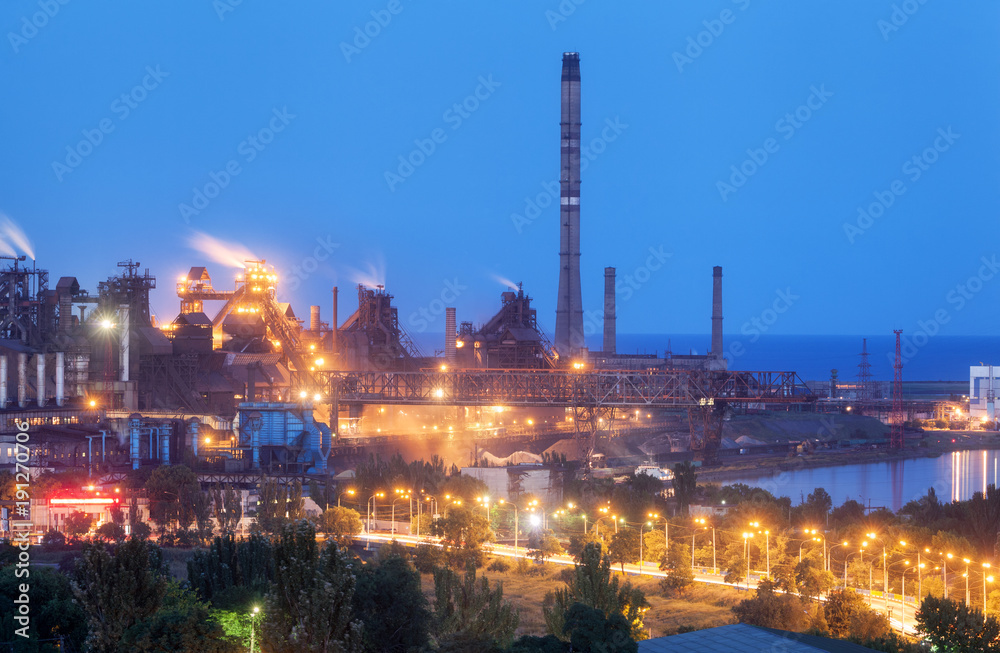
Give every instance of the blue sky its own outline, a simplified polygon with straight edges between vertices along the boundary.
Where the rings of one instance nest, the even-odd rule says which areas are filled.
[[[894,327],[912,333],[940,319],[941,334],[994,334],[999,312],[1000,279],[993,279],[1000,139],[998,4],[985,2],[776,2],[715,0],[697,3],[419,2],[286,3],[6,1],[0,20],[0,80],[3,90],[0,210],[24,227],[53,278],[71,274],[92,291],[124,258],[138,259],[159,278],[153,309],[164,320],[178,311],[172,282],[192,265],[208,264],[219,288],[231,287],[234,271],[189,247],[203,233],[267,259],[283,274],[281,294],[305,318],[314,302],[329,316],[329,288],[340,285],[342,316],[354,308],[353,284],[377,278],[396,296],[405,328],[442,332],[441,302],[457,306],[459,320],[484,321],[497,309],[504,279],[524,282],[551,334],[557,281],[558,218],[556,204],[526,214],[526,197],[546,203],[546,185],[558,178],[559,75],[563,51],[581,52],[584,142],[592,147],[582,178],[582,263],[585,310],[600,310],[604,266],[617,266],[622,284],[618,310],[620,333],[708,333],[712,266],[724,266],[726,332],[737,333],[761,318],[772,334],[890,334]],[[420,164],[400,169],[400,156]]]

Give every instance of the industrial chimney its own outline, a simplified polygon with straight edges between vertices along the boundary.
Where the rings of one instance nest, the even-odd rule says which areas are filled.
[[[454,365],[457,355],[457,346],[456,342],[457,338],[456,321],[456,309],[453,307],[446,307],[445,326],[446,331],[445,338],[445,353],[446,359],[449,365]]]
[[[338,287],[333,287],[332,291],[333,299],[332,311],[331,330],[331,350],[334,354],[338,352]]]
[[[581,83],[578,53],[564,53],[561,83],[561,98],[560,237],[560,262],[556,320],[555,345],[557,351],[564,357],[576,355],[584,347],[583,313],[580,274],[580,177]]]
[[[604,355],[614,355],[616,352],[616,297],[615,293],[616,275],[616,269],[613,267],[605,267],[604,315],[603,350]]]
[[[713,269],[713,305],[712,322],[711,353],[714,358],[721,359],[723,356],[723,336],[722,325],[723,321],[722,304],[722,266],[715,266]]]
[[[314,336],[319,336],[321,320],[320,319],[320,306],[316,305],[310,305],[310,330]]]

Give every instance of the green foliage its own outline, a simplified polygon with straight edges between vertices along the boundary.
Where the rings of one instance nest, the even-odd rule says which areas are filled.
[[[74,540],[79,538],[89,532],[93,524],[94,520],[93,516],[81,511],[74,511],[64,519],[64,528]]]
[[[567,644],[553,635],[547,635],[544,637],[530,636],[526,635],[517,639],[507,651],[507,653],[564,653],[568,651]]]
[[[484,545],[493,541],[494,536],[482,511],[462,505],[448,508],[446,516],[436,521],[434,527],[434,533],[440,536],[448,558],[450,566],[460,568],[466,567],[471,564],[480,568],[485,561]]]
[[[670,544],[670,550],[661,566],[669,574],[660,583],[661,588],[667,593],[682,593],[694,583],[694,574],[691,566],[690,551],[690,545],[675,541]]]
[[[733,558],[725,568],[724,582],[732,584],[737,584],[743,581],[746,577],[746,573],[747,563],[746,559],[741,556]]]
[[[444,559],[444,553],[441,548],[430,544],[419,544],[415,549],[413,557],[413,563],[417,570],[422,573],[431,573],[434,569],[442,564]]]
[[[923,600],[916,614],[918,629],[936,649],[955,653],[992,652],[1000,651],[1000,624],[995,617],[989,616],[984,620],[982,612],[950,599],[927,596]]]
[[[16,494],[16,484],[14,475],[9,471],[3,469],[0,473],[0,501],[11,501],[15,500]]]
[[[287,522],[286,517],[289,497],[288,488],[276,480],[262,478],[258,486],[259,490],[257,510],[255,520],[255,528],[265,533],[271,534],[280,533]]]
[[[589,544],[583,550],[580,562],[575,565],[573,576],[567,583],[565,587],[547,595],[543,607],[543,614],[549,634],[566,639],[565,628],[568,613],[573,604],[579,603],[598,610],[607,615],[621,614],[629,625],[631,636],[636,640],[644,638],[643,615],[649,605],[642,591],[633,587],[628,581],[621,585],[619,577],[612,578],[610,557],[602,554],[600,547],[596,544]]]
[[[603,554],[607,554],[607,545],[603,538],[598,535],[592,527],[586,534],[576,534],[571,537],[566,550],[571,555],[579,562],[582,552],[587,544],[593,543],[600,546]]]
[[[640,537],[638,531],[628,528],[622,528],[620,531],[613,534],[611,540],[609,547],[609,554],[613,563],[621,565],[622,574],[624,574],[624,564],[628,563],[630,564],[638,562],[640,550]]]
[[[492,571],[503,573],[509,571],[510,567],[510,563],[502,557],[497,557],[492,560],[487,567],[487,570]]]
[[[215,518],[222,534],[232,532],[236,530],[242,517],[243,511],[241,493],[230,484],[220,485],[216,484],[212,489],[212,502]]]
[[[888,619],[884,616],[870,609],[863,598],[851,589],[830,591],[824,604],[825,617],[831,633],[834,637],[843,638],[852,636],[864,639],[872,639],[883,636],[890,631]]]
[[[162,559],[158,548],[141,540],[131,539],[116,547],[113,556],[104,545],[87,545],[75,570],[73,587],[74,595],[86,613],[89,629],[86,645],[90,653],[110,653],[118,650],[118,644],[128,629],[151,616],[159,609],[165,593],[167,584],[161,573]]]
[[[799,590],[799,593],[807,597],[818,598],[827,592],[836,584],[836,580],[832,573],[822,569],[821,565],[806,557],[802,562],[797,564],[794,569],[795,576]]]
[[[73,650],[80,650],[87,635],[86,616],[81,606],[75,602],[69,579],[63,574],[49,567],[18,568],[13,565],[8,565],[0,569],[0,642],[20,641],[27,645],[21,650],[36,650],[31,646],[40,639],[50,639],[61,635],[67,638],[67,642]],[[18,604],[13,603],[22,595],[20,585],[26,583],[30,585],[30,620],[27,631],[28,639],[24,640],[14,632],[23,626],[15,622],[14,618],[18,611]],[[23,576],[24,569],[30,570],[30,576]],[[20,568],[22,576],[16,575]]]
[[[362,621],[365,648],[372,652],[404,653],[424,647],[428,641],[431,615],[421,588],[420,576],[405,558],[392,554],[382,558],[380,550],[380,560],[375,564],[364,565],[358,571],[353,601],[354,616]]]
[[[491,587],[487,578],[483,577],[477,582],[475,567],[470,565],[462,578],[450,569],[437,569],[434,573],[435,594],[434,617],[436,628],[443,650],[446,645],[456,650],[459,646],[466,648],[508,647],[511,643],[519,621],[518,614],[510,602],[504,601],[502,583],[498,582]]]
[[[162,533],[174,526],[186,530],[195,521],[194,508],[195,495],[202,493],[195,473],[185,465],[157,466],[144,485],[148,496],[150,517]]]
[[[42,543],[46,548],[57,549],[62,548],[66,543],[66,538],[62,533],[54,529],[50,529],[42,536]]]
[[[731,609],[741,623],[763,627],[795,631],[801,631],[804,626],[804,615],[800,600],[793,595],[775,593],[776,585],[770,580],[765,578],[760,581],[753,597],[745,599]]]
[[[482,481],[476,478],[461,474],[457,474],[449,477],[439,489],[439,494],[444,495],[449,495],[460,498],[465,502],[474,502],[475,498],[481,496],[488,495],[489,489],[487,485]]]
[[[188,580],[192,589],[204,600],[209,601],[217,608],[228,609],[247,609],[254,600],[260,601],[267,592],[274,577],[271,543],[261,535],[252,535],[248,538],[237,540],[230,534],[215,537],[206,550],[196,552],[188,562]]]
[[[164,597],[162,607],[149,618],[134,625],[125,632],[119,647],[120,652],[155,653],[163,651],[183,651],[193,653],[235,653],[241,649],[236,640],[228,636],[216,616],[210,610],[208,605],[200,602],[192,592],[182,589],[175,583],[171,583]]]
[[[143,540],[148,539],[151,533],[151,529],[146,523],[141,520],[141,514],[137,504],[137,500],[133,498],[130,503],[128,515],[128,521],[130,529],[130,533],[131,537]]]
[[[355,536],[362,532],[364,525],[358,511],[348,508],[334,506],[326,509],[320,518],[318,529],[331,537],[343,546],[348,546],[353,543]]]
[[[351,619],[355,582],[351,560],[332,540],[320,551],[316,541],[314,528],[305,519],[285,526],[274,546],[275,577],[272,591],[268,596],[265,611],[267,625],[262,634],[264,648],[274,653],[321,652],[351,653],[362,651],[362,623]]]
[[[528,555],[538,562],[543,562],[548,558],[563,553],[563,548],[551,530],[537,530],[530,535],[528,545]]]
[[[601,611],[580,603],[574,603],[567,613],[564,632],[569,638],[571,649],[583,653],[637,653],[638,645],[631,636],[629,624],[619,612],[607,616]]]
[[[679,512],[683,515],[687,515],[689,506],[697,490],[697,477],[696,468],[691,461],[685,461],[674,465],[674,479],[673,481],[674,493],[677,500]]]

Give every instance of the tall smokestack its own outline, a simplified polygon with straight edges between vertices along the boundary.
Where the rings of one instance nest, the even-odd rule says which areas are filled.
[[[333,299],[331,327],[331,351],[336,354],[338,350],[338,329],[339,325],[338,320],[338,287],[333,287],[332,291]]]
[[[445,353],[446,359],[449,364],[454,364],[457,356],[456,335],[456,309],[453,307],[446,307],[445,328],[446,328]]]
[[[39,353],[36,357],[36,402],[38,407],[44,407],[46,402],[46,362],[44,353]]]
[[[616,269],[613,267],[605,267],[604,315],[603,352],[606,355],[616,353],[616,297],[615,293],[616,275]]]
[[[722,325],[723,321],[722,302],[722,266],[715,266],[713,269],[713,304],[712,323],[711,354],[716,358],[723,358],[723,336]]]
[[[561,82],[561,97],[560,238],[560,268],[556,320],[555,347],[561,356],[574,356],[584,347],[583,315],[580,270],[580,145],[581,123],[581,83],[578,53],[564,53]]]

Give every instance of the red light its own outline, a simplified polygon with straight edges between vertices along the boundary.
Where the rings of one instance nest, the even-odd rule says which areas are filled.
[[[108,505],[118,503],[118,499],[110,498],[50,498],[50,504],[55,505]]]

